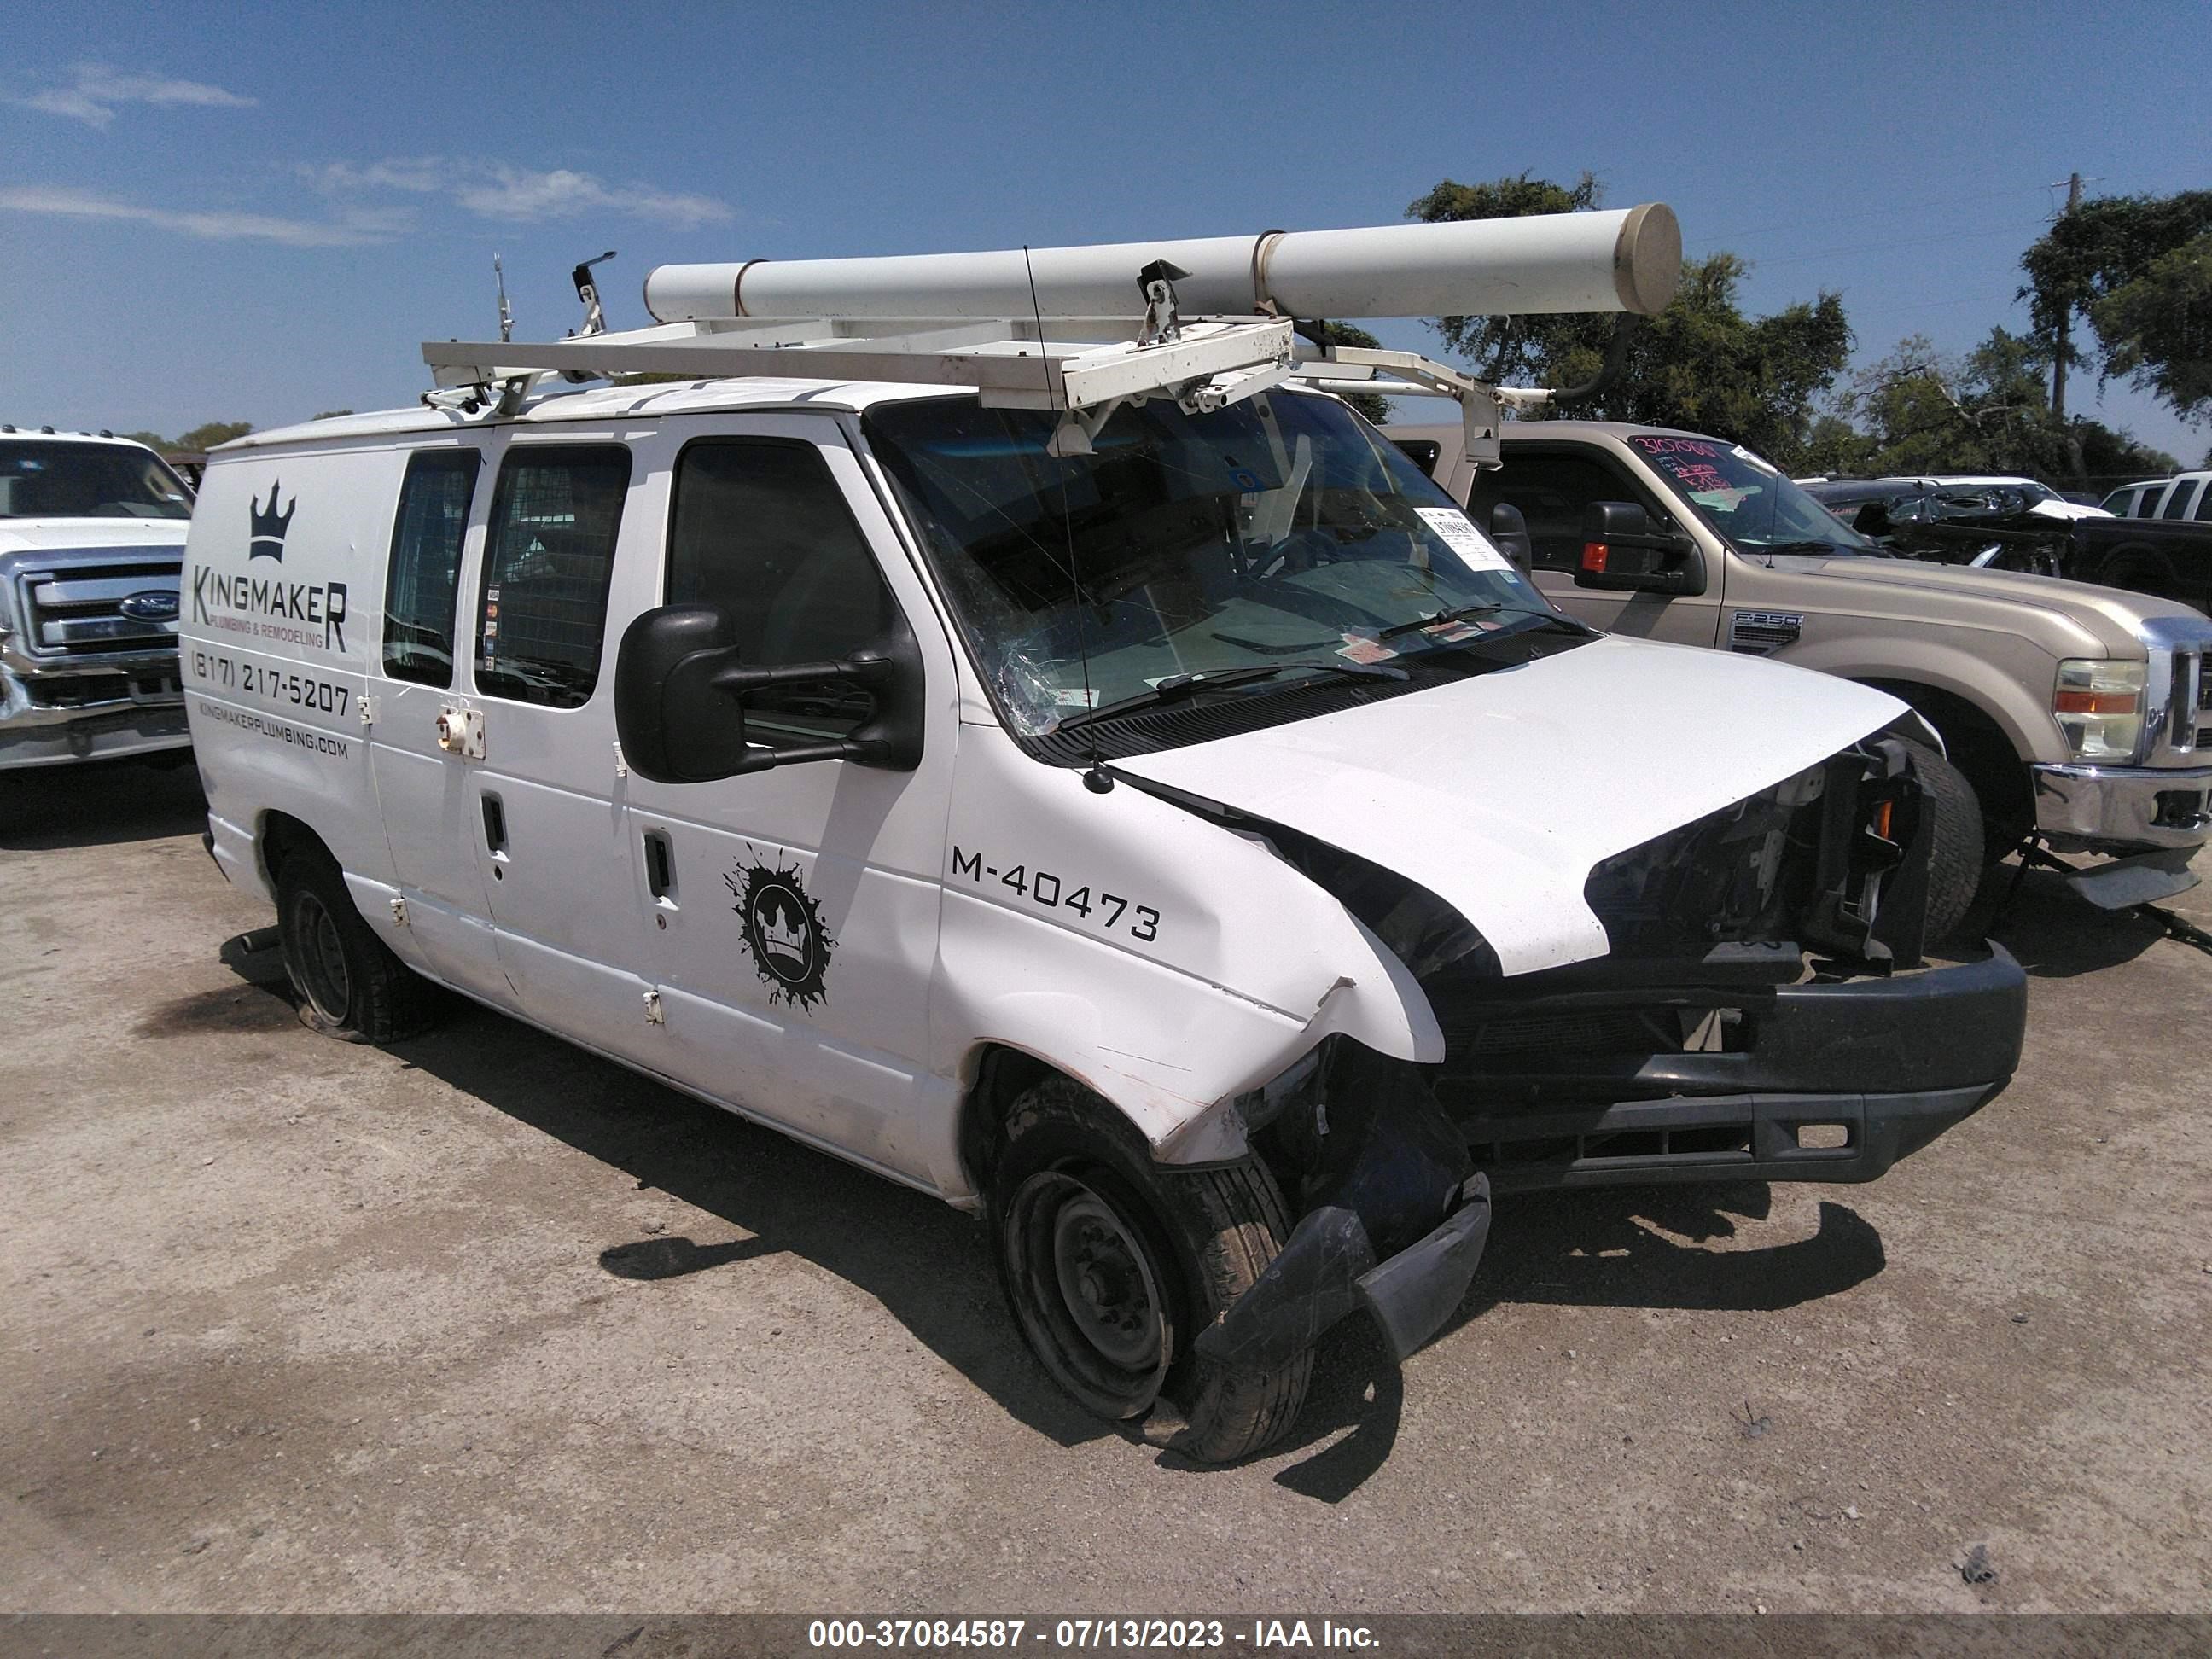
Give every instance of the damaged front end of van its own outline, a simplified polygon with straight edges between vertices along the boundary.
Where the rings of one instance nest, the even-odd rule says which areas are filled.
[[[1878,734],[1783,782],[1598,863],[1583,890],[1609,945],[1602,957],[1507,977],[1482,934],[1437,894],[1297,831],[1223,809],[1224,821],[1257,832],[1340,899],[1413,969],[1435,1013],[1444,1050],[1434,1063],[1395,1060],[1333,1036],[1264,1086],[1220,1103],[1163,1152],[1245,1142],[1296,1196],[1297,1225],[1265,1276],[1199,1340],[1200,1351],[1228,1364],[1277,1366],[1347,1314],[1364,1308],[1401,1359],[1437,1334],[1463,1299],[1487,1239],[1492,1197],[1545,1188],[1723,1181],[1869,1182],[1991,1101],[2008,1083],[2021,1053],[2026,1005],[2022,970],[1999,946],[1942,959],[1927,936],[1935,811],[1909,741]]]

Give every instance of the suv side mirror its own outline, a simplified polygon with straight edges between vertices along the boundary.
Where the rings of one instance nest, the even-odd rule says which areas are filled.
[[[1706,579],[1703,555],[1692,540],[1679,534],[1653,532],[1643,506],[1621,501],[1596,501],[1585,507],[1583,551],[1574,579],[1577,586],[1594,589],[1695,595],[1705,591]]]
[[[1891,533],[1894,527],[1887,504],[1880,501],[1871,501],[1863,504],[1853,515],[1850,523],[1853,529],[1861,534],[1872,538],[1884,537]]]
[[[702,782],[805,762],[842,759],[886,769],[911,770],[920,761],[923,726],[924,676],[915,642],[903,629],[842,659],[769,667],[747,668],[739,662],[734,622],[720,605],[657,607],[641,615],[624,630],[615,671],[615,714],[623,757],[632,769],[657,783]],[[749,742],[742,700],[744,692],[763,686],[834,680],[853,681],[872,696],[872,716],[846,738],[801,744],[772,744]]]
[[[1492,507],[1489,515],[1489,537],[1504,556],[1524,575],[1529,573],[1533,564],[1533,546],[1522,511],[1509,502],[1498,502]]]

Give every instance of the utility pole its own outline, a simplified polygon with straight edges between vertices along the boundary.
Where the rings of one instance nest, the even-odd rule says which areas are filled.
[[[2069,294],[2057,321],[2057,342],[2053,368],[2051,406],[2054,419],[2063,425],[2065,418],[2065,393],[2067,362],[2069,346],[2072,297]],[[2080,204],[2082,180],[2078,170],[2069,175],[2066,206],[2061,219],[2071,215]]]

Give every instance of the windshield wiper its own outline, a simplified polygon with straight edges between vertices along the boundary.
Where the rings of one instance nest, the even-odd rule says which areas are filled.
[[[1576,633],[1596,636],[1600,631],[1562,613],[1544,608],[1504,605],[1491,602],[1482,602],[1440,612],[1386,628],[1375,637],[1386,640],[1415,631],[1443,626],[1476,616],[1505,614],[1536,617],[1554,627],[1561,627]]]
[[[1060,720],[1054,729],[1061,730],[1148,708],[1170,705],[1202,691],[1224,688],[1299,671],[1332,673],[1360,679],[1400,681],[1410,678],[1407,670],[1384,665],[1364,665],[1345,662],[1297,662],[1256,665],[1219,672],[1182,674],[1167,677],[1148,690],[1093,709],[1081,711]]]

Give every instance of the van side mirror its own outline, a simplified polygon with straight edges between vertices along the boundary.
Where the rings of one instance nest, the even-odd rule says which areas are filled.
[[[624,760],[634,771],[658,783],[702,782],[805,762],[841,759],[887,769],[911,770],[921,760],[925,680],[918,648],[904,628],[842,659],[769,667],[748,668],[739,661],[734,622],[720,605],[662,606],[641,614],[625,629],[618,651],[615,675],[615,720]],[[742,698],[761,686],[832,681],[851,681],[871,695],[872,715],[846,738],[797,744],[762,744],[749,740]]]
[[[1595,589],[1680,595],[1702,593],[1707,586],[1704,558],[1694,541],[1680,534],[1654,532],[1642,505],[1619,501],[1596,501],[1585,507],[1583,550],[1574,579],[1577,586]]]
[[[1492,505],[1489,515],[1489,537],[1503,554],[1523,574],[1528,574],[1533,565],[1533,545],[1522,509],[1506,501]]]

